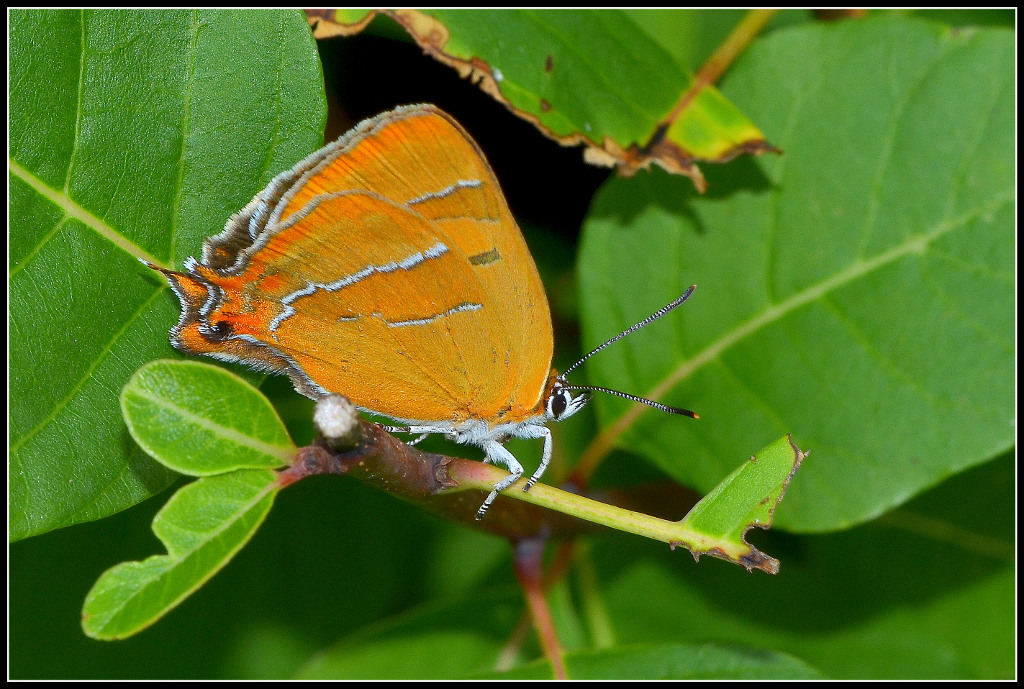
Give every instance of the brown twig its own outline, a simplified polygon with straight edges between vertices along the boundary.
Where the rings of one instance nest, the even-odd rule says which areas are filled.
[[[358,418],[353,410],[353,422],[358,430],[351,434],[349,441],[339,445],[336,440],[324,437],[323,431],[312,444],[299,450],[294,464],[279,473],[278,483],[283,487],[311,475],[322,474],[348,475],[448,519],[484,529],[514,542],[540,536],[573,537],[600,529],[595,524],[533,504],[500,496],[483,520],[476,521],[476,513],[486,494],[483,490],[459,489],[460,481],[453,477],[467,478],[493,469],[475,460],[462,459],[418,450],[386,432],[378,425]],[[508,490],[522,490],[517,484]]]

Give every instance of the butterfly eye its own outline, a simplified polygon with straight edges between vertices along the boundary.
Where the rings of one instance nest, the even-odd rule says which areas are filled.
[[[558,388],[553,390],[548,402],[548,410],[551,417],[555,420],[560,420],[566,412],[569,407],[572,397],[570,391],[565,389]]]

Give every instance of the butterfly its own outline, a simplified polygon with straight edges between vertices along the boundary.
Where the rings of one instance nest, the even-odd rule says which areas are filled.
[[[525,469],[503,445],[510,437],[544,439],[540,464],[522,489],[529,490],[543,474],[553,453],[549,423],[575,415],[597,389],[695,418],[695,413],[599,387],[571,385],[565,375],[600,349],[684,303],[694,287],[661,310],[605,343],[561,374],[552,369],[553,331],[547,299],[535,264],[492,171],[478,145],[453,118],[431,104],[400,107],[367,120],[274,179],[216,235],[205,240],[201,261],[186,259],[182,273],[147,264],[164,274],[181,303],[181,318],[170,332],[171,345],[182,351],[247,365],[262,372],[288,374],[298,392],[315,399],[337,392],[350,398],[360,409],[393,419],[387,431],[443,435],[456,442],[481,447],[487,462],[504,466],[510,473],[493,487],[476,514],[479,520],[499,494],[522,477]]]

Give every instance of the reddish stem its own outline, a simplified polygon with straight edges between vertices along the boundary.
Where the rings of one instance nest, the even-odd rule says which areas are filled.
[[[514,559],[515,573],[525,595],[541,645],[546,656],[552,664],[554,678],[563,680],[568,678],[562,656],[563,652],[544,592],[543,562],[542,558],[546,539],[540,537],[521,540],[515,544]]]

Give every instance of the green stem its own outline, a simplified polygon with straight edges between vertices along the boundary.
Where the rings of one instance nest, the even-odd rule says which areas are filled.
[[[522,490],[527,481],[522,479],[502,493],[503,497],[512,498],[605,526],[667,543],[673,547],[681,545],[696,554],[706,553],[738,562],[742,556],[750,552],[749,548],[738,547],[736,543],[713,537],[685,526],[685,520],[670,521],[604,503],[543,484],[535,484],[528,493]],[[450,477],[460,484],[446,491],[480,490],[486,492],[506,474],[498,468],[478,462],[456,461],[450,469]]]

